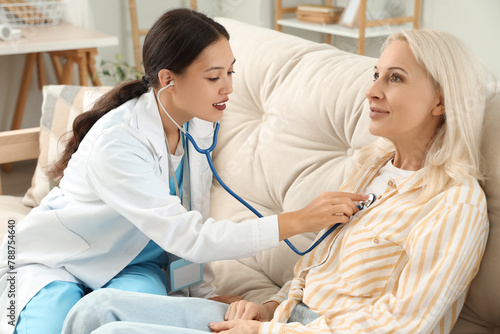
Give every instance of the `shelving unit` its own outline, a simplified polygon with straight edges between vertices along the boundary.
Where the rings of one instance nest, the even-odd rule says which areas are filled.
[[[367,0],[360,0],[358,15],[358,24],[357,28],[351,28],[345,27],[339,24],[320,24],[304,22],[300,21],[296,18],[283,18],[284,14],[296,13],[297,7],[283,7],[283,0],[276,0],[276,30],[281,31],[283,26],[318,32],[326,34],[325,42],[331,44],[331,35],[353,38],[358,39],[358,54],[365,54],[365,40],[368,38],[388,36],[393,32],[399,30],[411,28],[419,28],[420,12],[420,0],[414,0],[414,8],[412,16],[396,17],[386,19],[372,20],[367,20],[366,16],[367,6]],[[325,0],[324,5],[332,6],[332,0]]]
[[[142,58],[141,51],[142,47],[141,46],[141,42],[140,38],[148,33],[149,29],[140,29],[138,21],[138,12],[137,7],[136,0],[129,0],[129,10],[131,22],[132,30],[132,35],[134,50],[134,57],[136,70],[139,72],[143,72]],[[197,5],[197,0],[190,0],[190,5],[191,9],[197,11],[198,6]]]

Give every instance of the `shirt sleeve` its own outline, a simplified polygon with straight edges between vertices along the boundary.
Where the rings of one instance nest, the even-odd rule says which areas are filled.
[[[158,172],[159,164],[150,144],[125,125],[102,133],[93,144],[86,166],[87,182],[96,195],[165,250],[178,256],[196,263],[203,263],[217,260],[247,257],[256,254],[262,250],[277,246],[279,241],[278,219],[276,215],[237,223],[227,220],[216,221],[210,218],[204,222],[200,212],[185,210],[178,197],[169,195],[168,175],[166,178]]]
[[[278,303],[279,304],[283,303],[285,299],[286,299],[290,288],[291,282],[292,281],[289,281],[285,283],[278,293],[277,293],[269,299],[264,302],[265,303],[273,301]]]
[[[263,323],[260,328],[260,333],[376,333],[398,332],[415,333],[428,333],[432,331],[460,296],[464,294],[478,270],[486,244],[488,232],[488,221],[486,211],[470,204],[457,204],[443,209],[439,213],[420,222],[408,236],[406,248],[409,259],[398,278],[393,291],[385,293],[378,301],[369,306],[354,298],[342,308],[328,311],[317,319],[306,325],[299,323]],[[278,308],[277,312],[284,312]]]

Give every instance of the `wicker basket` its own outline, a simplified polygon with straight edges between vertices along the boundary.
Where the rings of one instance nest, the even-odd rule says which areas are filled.
[[[58,0],[0,0],[0,23],[7,24],[15,28],[37,27],[44,26],[50,26],[59,24],[61,18],[63,13],[63,7],[64,1]]]

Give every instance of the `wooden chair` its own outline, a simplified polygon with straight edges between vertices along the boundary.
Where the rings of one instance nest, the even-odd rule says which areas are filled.
[[[135,66],[138,73],[143,71],[142,63],[141,50],[141,44],[140,37],[146,35],[149,29],[141,29],[139,28],[137,11],[136,0],[129,0],[129,8],[131,20],[132,32],[134,51]],[[190,0],[190,6],[192,10],[197,10],[197,0]]]
[[[94,86],[101,86],[101,82],[98,76],[95,64],[95,57],[97,54],[97,48],[82,49],[55,51],[48,52],[55,71],[58,84],[63,84],[67,85],[71,84],[74,64],[77,65],[79,77],[79,85],[84,86],[89,85],[89,78]],[[38,86],[41,91],[46,82],[46,73],[43,58],[43,52],[27,54],[24,67],[13,118],[11,125],[11,130],[16,130],[20,129],[28,96],[32,76],[35,66],[37,70]],[[1,168],[8,173],[12,167],[12,163],[4,163]]]

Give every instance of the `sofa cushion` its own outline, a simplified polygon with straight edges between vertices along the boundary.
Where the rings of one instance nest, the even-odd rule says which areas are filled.
[[[64,86],[44,86],[43,93],[42,114],[40,124],[40,152],[30,188],[27,190],[22,202],[25,206],[32,207],[38,206],[40,202],[50,190],[53,185],[44,172],[60,155],[64,147],[65,140],[65,136],[72,128],[73,121],[75,117],[85,110],[84,103],[86,92],[95,92],[102,93],[110,89],[109,87],[96,87]]]
[[[375,59],[344,52],[325,44],[319,44],[275,31],[221,18],[219,22],[229,30],[235,60],[234,88],[221,124],[219,144],[214,152],[214,163],[224,181],[236,192],[265,215],[300,209],[323,191],[336,191],[343,180],[359,149],[375,139],[368,132],[368,107],[364,93],[372,83]],[[482,183],[488,199],[490,226],[490,234],[485,256],[478,274],[471,286],[466,303],[455,331],[466,328],[471,332],[500,330],[500,294],[498,258],[500,251],[500,148],[497,144],[500,140],[500,92],[496,91],[487,105],[484,127],[484,152],[488,179]],[[299,256],[285,246],[265,251],[251,258],[214,264],[218,292],[222,294],[237,293],[256,301],[262,300],[270,292],[278,290],[284,279],[291,276],[291,268]],[[211,214],[217,219],[232,219],[238,221],[254,216],[216,184],[212,189]],[[298,241],[303,249],[312,238]],[[259,283],[253,288],[247,283],[251,278]],[[231,273],[231,278],[223,277],[223,273]]]
[[[462,326],[457,325],[453,330],[453,334],[464,333],[481,333],[480,329],[496,327],[496,331],[500,332],[500,266],[499,261],[500,249],[500,151],[498,143],[500,142],[500,100],[500,87],[492,86],[492,90],[496,88],[495,93],[487,104],[483,126],[483,140],[482,151],[486,165],[487,179],[480,183],[487,196],[488,212],[490,223],[490,228],[487,247],[481,263],[480,269],[469,290],[465,304],[460,316],[464,330],[461,330]],[[467,328],[473,325],[469,323],[475,324],[478,329],[471,331]]]
[[[324,191],[336,191],[346,175],[357,151],[375,138],[367,132],[368,118],[364,93],[371,83],[375,59],[355,55],[338,50],[329,45],[316,43],[271,30],[248,25],[227,19],[218,19],[229,30],[231,37],[230,41],[236,60],[233,81],[234,90],[230,97],[227,110],[222,118],[218,145],[214,152],[214,163],[222,178],[228,185],[264,215],[297,210],[302,208]],[[283,244],[277,248],[264,251],[251,259],[234,260],[233,280],[243,282],[249,275],[238,269],[241,264],[249,266],[257,265],[261,274],[278,290],[283,283],[292,278],[294,264],[300,257]],[[254,215],[225,192],[223,188],[216,184],[212,187],[211,206],[211,215],[218,219],[228,218],[239,222]],[[212,264],[217,274],[216,285],[221,294],[233,294],[223,274],[232,261],[226,261],[223,265],[216,263]],[[272,290],[267,287],[259,292],[255,289],[244,290],[243,297],[256,301],[268,298],[265,294]],[[313,233],[292,238],[292,242],[301,250],[307,248],[315,237]]]

